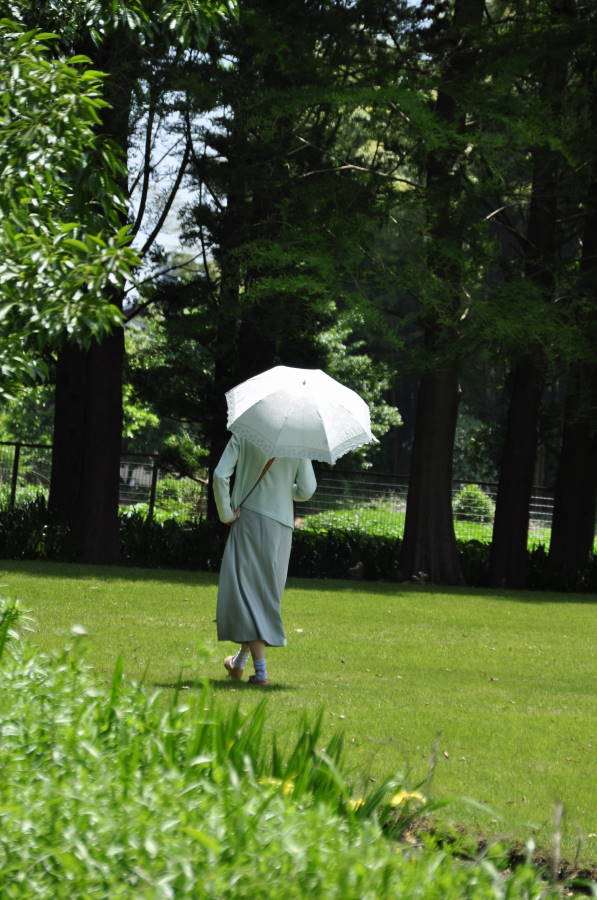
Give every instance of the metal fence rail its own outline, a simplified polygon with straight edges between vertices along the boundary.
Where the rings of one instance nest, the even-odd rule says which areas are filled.
[[[399,537],[403,534],[408,486],[408,477],[363,471],[341,471],[318,467],[318,489],[311,500],[296,505],[296,527],[324,531],[338,527],[381,535]],[[151,517],[187,519],[205,516],[207,509],[207,471],[199,472],[196,479],[180,478],[161,471],[156,455],[131,453],[122,455],[120,466],[120,503],[123,508]],[[11,507],[49,492],[51,452],[50,445],[0,442],[0,506]],[[456,534],[459,539],[491,540],[497,485],[491,482],[459,482],[454,483],[452,492]],[[530,503],[529,543],[549,543],[553,506],[553,494],[547,489],[535,488]]]

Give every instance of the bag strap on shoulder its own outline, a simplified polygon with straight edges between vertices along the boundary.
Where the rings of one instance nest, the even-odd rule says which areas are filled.
[[[253,492],[256,488],[271,466],[275,460],[275,458],[270,458],[265,464],[256,482],[251,489],[246,495],[243,499],[239,505],[239,508]]]

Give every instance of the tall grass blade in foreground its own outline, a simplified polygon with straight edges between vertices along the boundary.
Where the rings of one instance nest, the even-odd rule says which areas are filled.
[[[0,660],[9,638],[9,637],[16,638],[15,626],[19,617],[19,613],[15,604],[5,604],[0,610]]]

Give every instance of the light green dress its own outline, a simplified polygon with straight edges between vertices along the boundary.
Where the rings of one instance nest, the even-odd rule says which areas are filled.
[[[294,522],[293,500],[306,502],[317,488],[311,461],[283,458],[275,460],[253,491],[268,457],[245,439],[233,435],[215,469],[213,478],[214,494],[220,518],[224,522],[230,522],[241,501],[240,516],[231,526],[220,569],[216,618],[218,639],[242,643],[259,639],[271,646],[282,646],[286,644],[280,609],[281,598],[286,582]],[[235,473],[234,487],[230,496],[230,478]]]

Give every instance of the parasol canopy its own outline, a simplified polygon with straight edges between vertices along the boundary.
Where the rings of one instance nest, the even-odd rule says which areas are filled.
[[[365,401],[355,392],[334,379],[321,370],[276,366],[240,384],[226,393],[228,409],[227,428],[239,437],[243,437],[261,449],[268,457],[305,458],[334,464],[339,457],[367,443],[377,443],[377,438],[372,434],[369,409]]]

